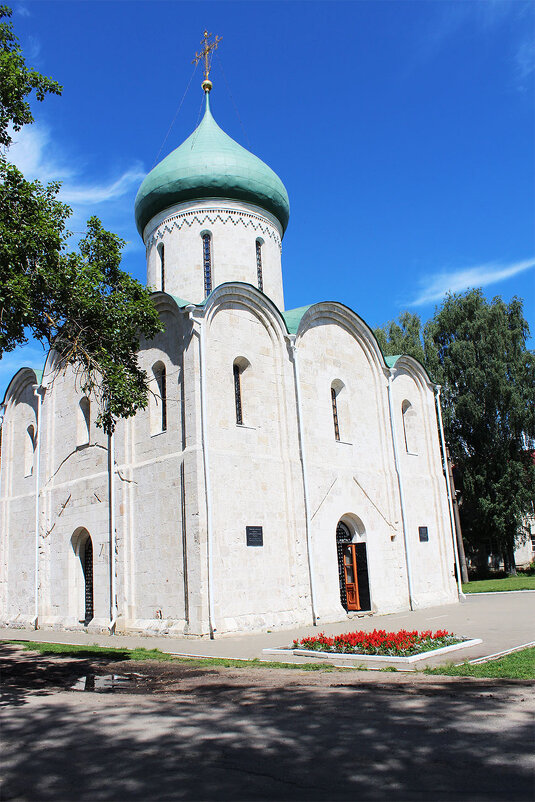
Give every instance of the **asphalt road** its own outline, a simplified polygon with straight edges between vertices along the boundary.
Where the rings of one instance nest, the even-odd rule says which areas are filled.
[[[534,684],[518,681],[461,679],[354,671],[322,673],[283,669],[219,669],[165,664],[95,663],[88,659],[47,659],[3,645],[0,651],[3,665],[1,746],[4,801],[195,800],[466,800],[532,800],[534,791]],[[123,691],[108,693],[67,689],[93,687],[95,670],[97,674],[141,672]]]

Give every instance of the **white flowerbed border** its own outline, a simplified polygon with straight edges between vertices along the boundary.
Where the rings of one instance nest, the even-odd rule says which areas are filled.
[[[400,665],[409,665],[433,657],[462,649],[473,647],[482,643],[482,639],[470,639],[451,645],[409,656],[395,656],[360,654],[324,652],[315,650],[297,649],[263,649],[263,655],[291,655],[303,657],[312,657],[323,660],[340,661],[347,661],[358,664],[376,662]]]

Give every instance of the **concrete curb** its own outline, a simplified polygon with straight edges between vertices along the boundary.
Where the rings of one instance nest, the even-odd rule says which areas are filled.
[[[498,594],[506,594],[529,593],[535,593],[535,589],[521,589],[519,590],[508,590],[486,591],[481,591],[467,592],[464,596],[470,598],[470,597],[485,596],[494,596]]]
[[[501,651],[493,654],[473,659],[467,662],[473,665],[482,664],[496,660],[509,655],[535,646],[535,641],[531,641],[506,650]]]

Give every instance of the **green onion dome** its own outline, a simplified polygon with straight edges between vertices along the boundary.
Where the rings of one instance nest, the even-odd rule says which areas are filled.
[[[289,201],[287,192],[281,180],[270,167],[227,135],[216,123],[210,111],[208,91],[206,91],[206,110],[201,123],[187,139],[156,166],[146,177],[140,187],[135,200],[135,217],[138,230],[142,236],[145,226],[157,214],[178,203],[206,198],[225,198],[252,203],[273,214],[280,222],[284,233],[289,219]]]

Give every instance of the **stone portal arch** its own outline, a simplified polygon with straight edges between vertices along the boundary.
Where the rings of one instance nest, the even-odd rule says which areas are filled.
[[[71,602],[76,620],[86,626],[90,623],[94,616],[93,543],[90,535],[86,528],[81,527],[74,532],[71,539],[73,566],[71,587]]]
[[[346,514],[339,520],[336,529],[336,541],[341,604],[347,612],[371,610],[371,602],[368,571],[366,536],[366,530],[360,518],[353,514]]]

